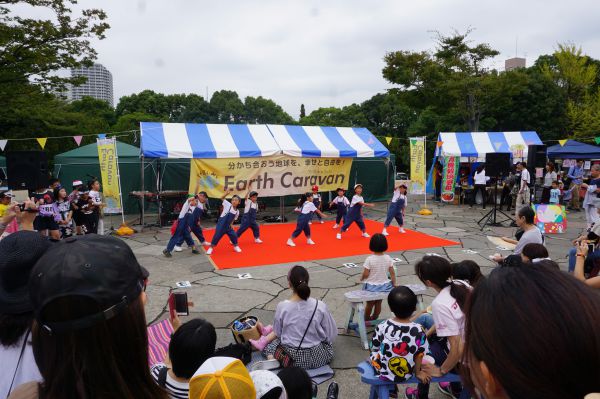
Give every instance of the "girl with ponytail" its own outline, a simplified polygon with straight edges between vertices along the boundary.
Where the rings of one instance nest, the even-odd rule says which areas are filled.
[[[309,369],[321,367],[330,363],[333,358],[333,342],[337,334],[337,328],[334,320],[325,303],[310,297],[311,291],[309,285],[309,273],[304,267],[297,265],[290,269],[288,276],[288,283],[292,293],[290,299],[280,302],[277,306],[274,318],[273,331],[277,338],[266,346],[263,351],[264,355],[272,359],[280,346],[294,360],[294,366]]]
[[[465,306],[472,287],[465,280],[452,280],[452,266],[448,260],[439,256],[425,256],[415,266],[415,273],[426,286],[432,288],[438,293],[431,305],[434,324],[436,328],[436,335],[429,338],[431,354],[435,360],[435,365],[427,365],[422,368],[431,376],[438,377],[451,372],[455,372],[461,358],[464,336],[465,317],[462,310]],[[466,398],[470,397],[468,391],[459,383],[444,384],[440,382],[440,389],[447,394],[451,394],[455,397]],[[428,398],[429,384],[420,383],[417,388],[406,388],[406,398]]]

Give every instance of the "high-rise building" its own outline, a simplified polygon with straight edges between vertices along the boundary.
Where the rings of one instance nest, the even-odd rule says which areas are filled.
[[[111,72],[106,69],[102,64],[95,64],[91,67],[82,67],[71,69],[71,76],[76,77],[83,76],[87,78],[87,81],[79,86],[73,86],[69,88],[68,98],[70,101],[79,100],[86,96],[106,101],[113,107],[113,81]]]
[[[505,60],[505,71],[510,71],[514,69],[521,68],[525,68],[526,66],[526,58],[515,57]]]

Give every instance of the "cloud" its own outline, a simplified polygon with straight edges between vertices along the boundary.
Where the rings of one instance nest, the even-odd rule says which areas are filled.
[[[116,98],[146,89],[167,93],[203,93],[223,89],[236,90],[242,97],[263,95],[280,104],[296,119],[302,102],[309,112],[319,107],[340,106],[361,102],[391,87],[382,77],[383,57],[387,51],[433,49],[434,29],[444,33],[475,27],[471,37],[475,42],[487,42],[502,53],[491,65],[502,70],[504,59],[515,55],[515,40],[518,36],[518,55],[526,55],[530,65],[538,55],[552,52],[558,42],[570,41],[581,46],[587,54],[600,59],[600,30],[596,28],[600,4],[590,0],[535,2],[508,0],[501,2],[423,0],[416,2],[389,0],[369,1],[347,0],[311,1],[244,1],[234,0],[219,2],[181,0],[140,0],[136,1],[106,0],[100,4],[108,13],[111,27],[106,39],[97,43],[99,59],[113,74]],[[88,0],[80,3],[84,8],[97,6]]]

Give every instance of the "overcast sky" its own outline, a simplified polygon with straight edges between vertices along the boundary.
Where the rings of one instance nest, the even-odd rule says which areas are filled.
[[[400,50],[425,50],[433,48],[433,30],[449,34],[454,28],[460,31],[473,27],[472,39],[476,42],[487,42],[501,53],[491,66],[503,69],[505,59],[515,56],[515,41],[518,36],[518,55],[526,57],[528,66],[541,54],[551,53],[559,42],[569,41],[581,46],[588,55],[600,59],[600,2],[596,0],[547,1],[505,0],[500,1],[448,0],[362,0],[303,1],[269,0],[260,1],[150,0],[79,0],[82,7],[102,7],[108,14],[110,26],[106,39],[97,43],[98,58],[113,74],[116,105],[119,97],[147,89],[165,93],[197,93],[203,95],[222,89],[235,90],[241,97],[262,95],[277,102],[294,118],[298,118],[300,104],[304,103],[308,112],[319,107],[340,106],[361,102],[390,87],[381,76],[385,52]]]

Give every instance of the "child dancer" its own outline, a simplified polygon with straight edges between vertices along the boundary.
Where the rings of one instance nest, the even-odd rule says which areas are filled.
[[[287,245],[295,247],[294,239],[304,232],[307,239],[307,244],[314,245],[315,243],[311,238],[310,221],[313,213],[318,213],[324,218],[328,217],[316,208],[313,202],[313,193],[309,192],[304,194],[299,201],[298,209],[300,213],[297,222],[297,226],[291,236],[287,241]]]
[[[225,235],[227,235],[234,246],[234,252],[242,252],[241,248],[238,245],[238,239],[234,229],[232,227],[233,222],[239,217],[239,211],[237,208],[241,201],[238,195],[233,195],[231,202],[227,201],[225,197],[234,190],[230,189],[225,192],[221,198],[222,200],[223,210],[217,222],[216,230],[209,248],[206,253],[207,255],[211,255],[221,238]]]
[[[389,235],[386,229],[389,227],[393,219],[397,219],[396,220],[399,226],[399,233],[405,233],[405,230],[403,228],[403,219],[407,203],[407,199],[406,192],[407,188],[403,183],[395,188],[392,200],[388,209],[387,215],[382,233],[385,236]]]
[[[345,221],[346,215],[350,204],[349,200],[345,196],[345,190],[342,188],[337,188],[337,197],[332,200],[329,205],[331,209],[332,204],[336,204],[337,208],[336,221],[333,227],[335,229],[339,227],[341,221]]]
[[[247,196],[245,204],[245,209],[244,214],[242,218],[241,224],[236,234],[238,238],[249,228],[252,230],[254,237],[256,243],[262,243],[262,240],[260,238],[260,231],[258,223],[256,221],[258,206],[257,202],[258,194],[256,191],[250,191]]]
[[[321,195],[318,193],[319,189],[320,188],[316,185],[315,184],[312,188],[313,199],[313,203],[318,210],[322,211]],[[317,212],[317,216],[321,224],[325,223],[324,222],[321,216]],[[314,213],[311,217],[311,222],[310,220],[309,224],[312,224],[312,220],[314,217]]]
[[[390,292],[396,285],[396,278],[391,257],[384,252],[388,250],[388,245],[386,237],[382,234],[374,234],[370,240],[369,249],[374,253],[366,259],[364,263],[364,269],[360,281],[364,283],[363,290],[374,292]],[[381,311],[382,299],[375,301],[367,301],[365,308],[365,321],[377,320]]]
[[[189,223],[189,228],[190,232],[196,236],[200,243],[200,245],[207,246],[211,244],[206,241],[200,224],[201,222],[201,218],[204,213],[206,204],[208,197],[206,192],[202,191],[203,192],[198,193],[196,197],[197,206],[193,211],[190,218]],[[184,241],[184,237],[182,236],[177,244],[174,248],[175,252],[179,252],[183,251],[181,247]]]
[[[196,208],[196,196],[193,194],[189,194],[187,200],[182,207],[178,218],[176,230],[170,239],[166,247],[163,251],[164,257],[171,257],[173,249],[175,248],[176,244],[180,242],[181,238],[186,242],[188,246],[192,248],[192,253],[199,254],[194,242],[190,234],[189,227],[193,213]]]
[[[342,233],[346,232],[352,223],[356,223],[359,228],[362,232],[362,236],[367,238],[371,236],[366,232],[366,227],[363,219],[362,210],[363,206],[373,207],[375,205],[371,203],[365,203],[363,198],[361,194],[363,190],[362,184],[355,184],[354,189],[355,195],[354,195],[350,204],[348,212],[343,225],[341,229],[341,233],[338,233],[336,237],[338,239],[342,239]]]

